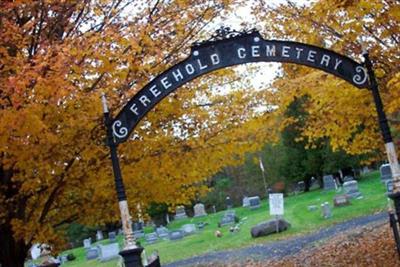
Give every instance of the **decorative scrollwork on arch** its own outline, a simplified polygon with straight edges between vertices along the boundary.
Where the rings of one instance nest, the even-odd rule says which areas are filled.
[[[216,30],[214,34],[207,40],[203,41],[198,41],[193,43],[192,46],[193,47],[201,46],[207,44],[236,37],[244,35],[247,35],[252,34],[258,32],[256,28],[249,29],[245,29],[241,31],[234,30],[229,27],[221,26],[220,28]]]

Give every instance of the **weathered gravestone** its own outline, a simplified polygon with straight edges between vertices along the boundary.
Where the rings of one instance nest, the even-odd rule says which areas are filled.
[[[110,260],[119,257],[119,247],[118,243],[111,243],[113,244],[102,245],[98,245],[99,251],[99,260],[102,262]]]
[[[386,195],[392,194],[393,192],[393,181],[390,180],[386,182],[386,188],[387,192]]]
[[[112,231],[113,232],[109,232],[108,235],[109,242],[112,243],[116,241],[116,232]]]
[[[100,230],[97,230],[96,235],[96,240],[99,241],[104,239],[103,234],[104,233]]]
[[[321,204],[322,214],[323,218],[327,219],[332,217],[332,212],[328,202],[324,202],[326,203]]]
[[[254,238],[264,236],[275,233],[284,231],[288,229],[291,225],[285,220],[281,218],[276,220],[275,219],[265,222],[258,224],[255,226],[251,228],[251,236]]]
[[[159,238],[166,239],[169,237],[169,231],[166,227],[162,226],[160,228],[159,226],[156,230],[156,232]]]
[[[83,242],[84,248],[87,249],[91,247],[91,238],[87,238],[89,239],[84,239]]]
[[[197,203],[194,207],[194,217],[200,217],[207,216],[207,214],[205,210],[204,204],[201,203]]]
[[[148,244],[152,244],[158,241],[158,238],[157,233],[153,232],[154,233],[150,233],[145,235],[145,239]]]
[[[251,197],[247,198],[249,199],[249,208],[252,209],[256,209],[260,208],[260,197],[258,196],[253,196],[255,197]]]
[[[177,220],[187,218],[187,215],[185,211],[184,206],[177,206],[176,209],[175,220]]]
[[[91,248],[87,250],[86,251],[86,259],[88,260],[97,259],[99,256],[99,250],[96,246],[96,248]]]
[[[344,182],[343,187],[345,194],[353,198],[357,198],[363,195],[359,192],[358,186],[358,182],[354,180],[352,181]]]
[[[299,181],[297,184],[297,191],[300,192],[304,192],[305,190],[305,185],[304,181]]]
[[[324,190],[327,191],[332,190],[336,190],[337,188],[336,182],[335,181],[332,175],[326,175],[324,176],[323,177],[323,182]]]
[[[320,188],[320,184],[319,180],[314,177],[311,177],[310,188],[310,190],[316,189]]]
[[[173,230],[175,231],[171,231],[169,234],[169,239],[172,240],[178,240],[183,238],[184,236],[184,235],[183,231],[179,230]]]
[[[386,183],[386,181],[392,180],[392,173],[390,168],[390,164],[384,164],[380,166],[380,173],[381,181],[382,183]]]
[[[350,198],[346,195],[337,195],[336,197],[335,195],[333,202],[334,202],[334,206],[336,207],[345,206],[350,204],[349,199]]]
[[[186,224],[181,227],[181,229],[182,231],[185,236],[187,235],[194,234],[196,232],[196,228],[195,224]]]
[[[249,198],[247,196],[243,198],[242,201],[242,207],[246,207],[250,206]]]
[[[234,210],[230,210],[225,212],[219,223],[219,226],[223,226],[236,223],[235,222],[235,220],[236,214]]]

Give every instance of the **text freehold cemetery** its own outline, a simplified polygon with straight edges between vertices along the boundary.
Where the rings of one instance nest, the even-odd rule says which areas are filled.
[[[117,143],[126,141],[130,133],[147,112],[165,97],[180,86],[192,80],[197,77],[212,71],[230,66],[254,62],[284,62],[300,64],[320,69],[339,77],[359,88],[364,88],[368,87],[368,76],[365,68],[360,64],[347,57],[325,49],[300,43],[287,41],[264,40],[257,31],[249,34],[245,34],[231,38],[213,42],[208,42],[204,44],[193,46],[189,57],[181,62],[162,73],[151,81],[130,100],[116,117],[112,124],[113,134]]]

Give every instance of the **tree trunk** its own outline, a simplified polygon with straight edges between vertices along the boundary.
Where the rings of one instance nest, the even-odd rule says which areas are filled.
[[[311,178],[309,177],[307,178],[306,178],[303,180],[305,185],[305,189],[304,192],[308,192],[310,191],[311,183]]]
[[[13,233],[10,224],[6,222],[5,224],[0,225],[0,267],[23,267],[27,254],[29,250],[30,246],[26,245],[23,240],[14,240]]]

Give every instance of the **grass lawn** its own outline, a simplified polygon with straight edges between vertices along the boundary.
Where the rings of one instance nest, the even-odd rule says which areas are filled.
[[[363,195],[363,199],[353,199],[350,206],[333,208],[332,218],[328,219],[322,219],[320,207],[317,211],[308,211],[307,207],[310,205],[317,205],[318,207],[324,202],[329,202],[333,207],[333,198],[336,192],[325,192],[319,189],[314,191],[293,196],[286,197],[284,201],[285,213],[284,218],[290,222],[292,226],[289,230],[281,233],[255,239],[251,238],[250,231],[251,227],[270,218],[267,200],[263,198],[261,208],[254,210],[240,207],[235,209],[242,222],[239,233],[229,233],[229,226],[218,228],[217,223],[223,215],[223,211],[200,218],[189,218],[175,221],[168,225],[168,229],[178,229],[183,225],[189,223],[207,222],[209,224],[200,232],[176,241],[160,241],[154,244],[148,245],[144,240],[140,240],[146,251],[148,256],[156,249],[159,253],[162,264],[214,251],[238,248],[285,238],[292,236],[305,234],[336,223],[364,215],[372,214],[376,212],[385,210],[388,202],[385,194],[385,189],[379,178],[379,173],[376,171],[363,176],[359,181],[359,189]],[[62,266],[73,267],[80,267],[97,266],[106,267],[117,266],[118,261],[116,260],[105,263],[100,263],[96,260],[86,261],[83,247],[63,252],[63,254],[73,253],[76,257],[76,261],[68,262]],[[214,233],[217,229],[221,230],[223,236],[220,238],[215,238]],[[120,245],[123,238],[119,237]]]

